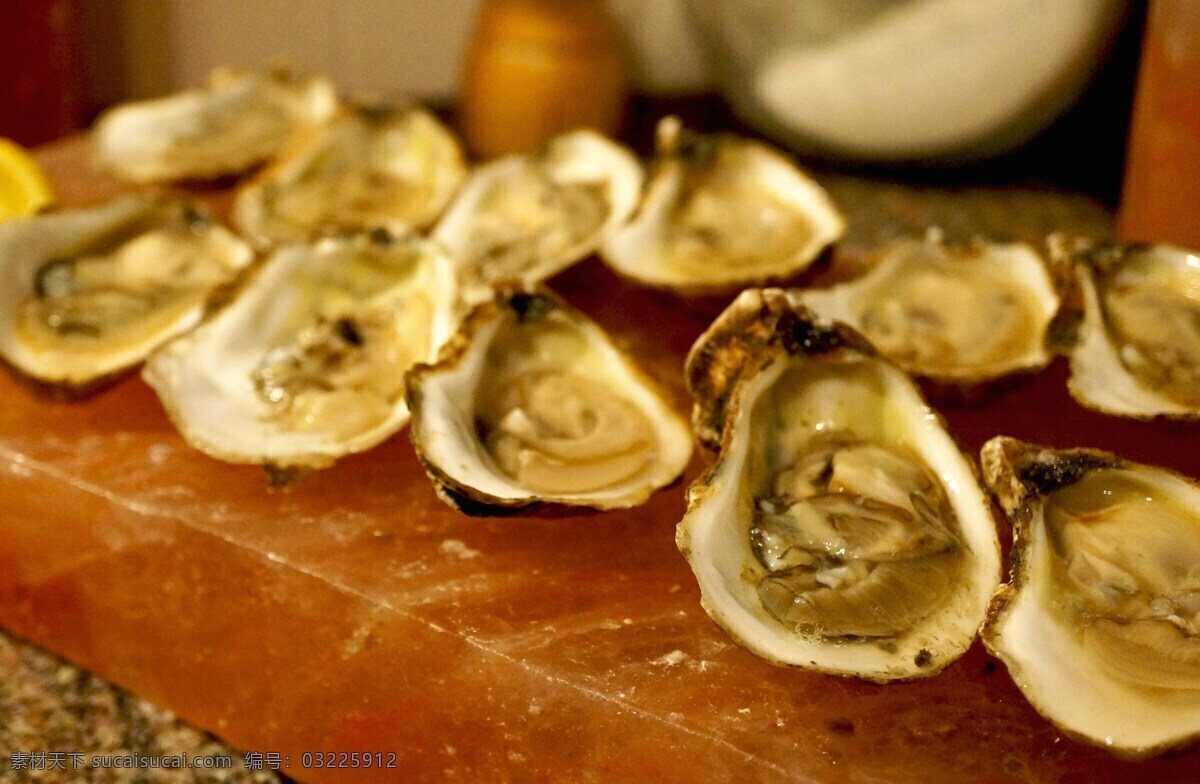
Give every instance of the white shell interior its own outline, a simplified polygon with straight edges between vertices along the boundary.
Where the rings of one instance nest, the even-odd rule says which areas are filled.
[[[935,236],[923,241],[902,241],[890,246],[876,266],[861,278],[825,289],[793,289],[788,292],[790,301],[810,308],[823,317],[843,321],[871,338],[871,332],[864,323],[864,315],[869,309],[893,296],[899,281],[911,270],[922,270],[936,275],[933,265],[948,264],[959,270],[978,270],[978,280],[967,298],[915,301],[913,305],[926,306],[947,317],[948,323],[978,320],[975,296],[1005,296],[1006,292],[991,281],[998,278],[1011,282],[1014,290],[1025,294],[1036,309],[1037,320],[1032,329],[1008,336],[1011,352],[1002,357],[961,357],[959,363],[933,368],[923,367],[896,357],[891,358],[910,372],[931,377],[965,381],[986,380],[1048,364],[1053,357],[1046,345],[1046,333],[1059,308],[1061,299],[1045,264],[1031,247],[1018,243],[979,243],[970,250],[956,251],[946,248]],[[988,324],[980,327],[995,330],[998,325]]]
[[[1045,607],[1051,576],[1051,552],[1043,517],[1043,503],[1038,503],[1026,529],[1030,538],[1023,563],[1024,580],[1015,597],[985,633],[991,647],[1002,656],[1015,682],[1033,706],[1058,726],[1116,750],[1134,753],[1174,745],[1200,733],[1200,688],[1190,691],[1141,688],[1115,680],[1088,663],[1089,651],[1081,646],[1075,633]],[[1185,496],[1184,505],[1194,509],[1200,507],[1200,490],[1170,473],[1142,466],[1138,474],[1168,494]]]
[[[701,275],[690,269],[676,269],[663,261],[659,246],[670,225],[671,214],[683,197],[682,188],[686,173],[682,162],[668,157],[658,168],[646,188],[641,206],[632,219],[609,236],[603,244],[603,257],[606,263],[623,276],[645,285],[684,290],[745,285],[795,275],[811,265],[823,249],[839,238],[845,231],[844,220],[825,191],[784,156],[761,144],[743,140],[747,169],[738,176],[754,180],[758,189],[807,218],[810,233],[795,248],[790,258],[774,265],[759,264],[747,270],[733,264],[709,266]]]
[[[549,278],[595,251],[604,237],[626,221],[637,205],[642,190],[643,174],[640,163],[627,149],[593,131],[579,130],[562,134],[548,142],[549,150],[545,158],[553,163],[549,175],[554,181],[565,183],[598,183],[604,186],[609,211],[602,225],[593,233],[552,257],[541,259],[518,276],[521,283],[528,286]],[[461,266],[473,264],[464,243],[469,234],[466,228],[479,220],[480,200],[495,183],[514,176],[529,164],[530,156],[515,154],[499,158],[476,169],[451,204],[430,236],[447,249]],[[464,299],[469,305],[489,300],[492,296],[490,285],[464,291]]]
[[[1083,300],[1084,312],[1083,321],[1079,328],[1079,343],[1071,350],[1069,388],[1074,397],[1087,406],[1111,414],[1144,418],[1162,415],[1185,418],[1200,417],[1200,411],[1165,397],[1130,374],[1120,359],[1117,347],[1106,329],[1097,283],[1089,266],[1081,263],[1076,265],[1076,274]],[[1200,279],[1200,256],[1177,248],[1159,246],[1150,251],[1157,263],[1179,267]]]
[[[0,288],[0,320],[7,326],[0,331],[0,355],[26,375],[48,382],[80,385],[138,364],[157,346],[197,325],[205,313],[206,303],[201,301],[161,328],[149,330],[139,339],[117,347],[105,346],[99,350],[88,350],[86,346],[66,343],[60,346],[34,347],[24,342],[15,328],[18,307],[33,294],[38,269],[55,258],[74,255],[122,226],[141,220],[157,208],[156,200],[142,196],[124,196],[98,206],[14,220],[0,226],[0,267],[8,283]],[[223,227],[213,224],[211,228],[211,253],[218,254],[233,271],[246,267],[254,257],[248,246]]]
[[[133,182],[155,182],[238,173],[273,156],[301,125],[320,122],[331,116],[339,105],[335,87],[324,77],[305,77],[224,69],[214,72],[207,86],[152,100],[117,106],[101,117],[93,131],[94,154],[98,164]]]
[[[245,233],[259,243],[301,240],[329,228],[368,229],[380,224],[395,233],[424,228],[442,212],[466,176],[466,166],[456,137],[427,112],[415,106],[407,108],[349,111],[317,129],[264,174],[239,191],[233,209],[233,220]],[[361,170],[379,178],[388,177],[397,187],[406,186],[413,195],[426,194],[424,202],[407,204],[411,213],[389,215],[383,205],[359,209],[376,211],[382,219],[371,225],[300,225],[290,216],[278,214],[271,200],[300,180],[316,176],[310,172],[315,161],[327,157],[346,161],[361,160]],[[334,198],[335,193],[314,191],[316,198]],[[370,111],[387,114],[376,119],[363,116]]]
[[[502,325],[503,312],[478,328],[467,351],[451,366],[423,372],[418,383],[422,406],[413,423],[411,435],[424,460],[436,467],[465,495],[482,502],[513,506],[539,501],[599,508],[623,508],[643,503],[654,490],[675,480],[685,468],[692,454],[691,434],[683,421],[650,385],[645,384],[639,372],[611,342],[598,326],[575,315],[571,322],[584,335],[587,348],[581,355],[540,358],[548,364],[564,366],[627,398],[648,416],[659,449],[650,469],[624,482],[595,491],[552,495],[539,494],[517,483],[498,467],[476,432],[476,404],[489,353]]]
[[[149,360],[142,374],[157,393],[180,432],[194,447],[227,462],[323,468],[341,456],[373,447],[408,423],[409,413],[402,393],[397,396],[388,419],[347,439],[335,438],[321,430],[300,432],[287,428],[255,391],[252,375],[275,340],[288,334],[284,325],[295,320],[295,311],[302,296],[294,282],[301,271],[319,272],[344,262],[342,247],[354,238],[330,238],[311,244],[287,245],[272,255],[247,290],[201,329],[164,347]],[[433,341],[427,356],[430,360],[454,328],[454,279],[449,263],[435,246],[413,238],[396,241],[420,243],[424,257],[411,281],[434,307]],[[413,292],[399,286],[373,302],[401,302]]]
[[[810,667],[826,672],[882,681],[933,674],[969,648],[983,619],[987,602],[1000,577],[999,547],[989,502],[976,481],[971,465],[902,372],[879,360],[863,358],[853,362],[874,381],[869,385],[847,383],[838,373],[823,374],[817,361],[798,357],[774,363],[747,382],[736,401],[739,407],[720,458],[710,476],[692,486],[689,495],[689,510],[679,525],[677,540],[697,576],[705,609],[733,637],[755,653],[777,663]],[[751,547],[750,529],[755,501],[749,470],[755,452],[770,448],[749,438],[755,404],[787,371],[811,363],[815,366],[812,382],[806,384],[803,399],[789,401],[789,411],[800,412],[804,421],[790,422],[802,438],[825,429],[847,429],[869,442],[903,447],[920,455],[944,488],[958,520],[966,564],[964,584],[946,604],[897,639],[893,649],[868,641],[848,641],[799,636],[786,628],[764,608],[756,590],[763,571]],[[931,656],[924,666],[914,663],[923,650]]]

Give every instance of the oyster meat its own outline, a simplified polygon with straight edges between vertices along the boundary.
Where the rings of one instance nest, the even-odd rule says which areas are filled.
[[[1200,420],[1200,255],[1177,247],[1140,245],[1086,245],[1073,247],[1059,239],[1058,254],[1073,253],[1082,310],[1070,356],[1069,391],[1080,404],[1105,413],[1144,419],[1162,417],[1184,420]]]
[[[466,166],[461,147],[452,133],[427,111],[415,106],[398,107],[362,105],[344,109],[339,116],[307,134],[264,172],[238,191],[233,211],[233,219],[246,235],[263,245],[308,239],[322,233],[384,227],[395,233],[425,228],[439,216],[466,176]]]
[[[558,135],[529,155],[509,155],[486,164],[474,172],[433,232],[432,238],[448,249],[457,263],[465,299],[470,305],[492,300],[491,285],[502,280],[516,280],[529,287],[552,276],[594,252],[604,237],[628,218],[637,204],[643,180],[641,166],[629,150],[594,132],[581,130]]]
[[[788,296],[822,316],[847,323],[863,333],[880,352],[908,372],[944,384],[967,385],[988,382],[1011,374],[1041,370],[1054,356],[1048,345],[1048,334],[1061,300],[1056,282],[1045,261],[1031,247],[1018,243],[992,243],[979,240],[963,245],[947,245],[935,231],[922,240],[901,240],[884,249],[871,271],[859,279],[826,289],[793,290]]]
[[[706,612],[738,642],[769,661],[882,682],[932,676],[967,651],[984,616],[987,601],[1000,578],[1000,550],[989,501],[977,481],[972,463],[959,449],[906,374],[878,355],[862,336],[842,324],[825,321],[789,301],[783,290],[749,290],[742,293],[693,347],[688,359],[688,381],[697,399],[693,422],[700,442],[715,452],[715,465],[688,490],[688,511],[678,527],[677,543],[697,576]]]
[[[1200,511],[1200,485],[1167,470],[1133,463],[1103,452],[1081,449],[1057,451],[998,436],[983,447],[982,458],[986,480],[1014,525],[1015,551],[1010,582],[995,593],[981,637],[989,650],[1002,659],[1031,705],[1068,735],[1130,758],[1147,757],[1200,738]]]
[[[844,220],[824,190],[797,167],[787,156],[762,142],[726,134],[709,137],[684,130],[676,117],[667,117],[658,126],[658,154],[638,214],[607,238],[601,251],[604,259],[616,272],[640,285],[667,289],[686,295],[736,292],[748,285],[791,279],[806,269],[846,230]]]
[[[327,238],[311,244],[287,245],[274,252],[248,287],[207,325],[157,352],[142,371],[180,432],[191,445],[224,461],[264,465],[277,470],[322,468],[341,456],[373,447],[402,427],[409,418],[404,399],[404,374],[413,364],[430,359],[453,328],[455,292],[451,263],[435,245],[413,236],[397,237],[379,230],[369,233]]]
[[[216,292],[229,284],[252,261],[253,253],[246,244],[192,205],[150,197],[126,196],[95,207],[45,214],[0,225],[0,261],[7,284],[0,289],[0,356],[27,378],[53,385],[84,389],[139,364],[155,347],[199,324]]]
[[[559,507],[624,508],[643,503],[653,491],[676,480],[689,461],[692,449],[687,427],[642,372],[616,348],[598,326],[550,294],[504,284],[491,302],[476,307],[435,365],[419,366],[408,375],[408,399],[414,416],[410,437],[441,498],[451,505],[469,513],[486,514],[539,506]]]
[[[240,173],[273,157],[292,140],[298,130],[327,120],[337,110],[338,100],[334,85],[325,77],[295,74],[283,67],[265,72],[222,67],[212,73],[207,86],[161,98],[117,106],[101,116],[93,130],[93,150],[97,166],[131,182],[165,182],[189,179],[204,179]]]

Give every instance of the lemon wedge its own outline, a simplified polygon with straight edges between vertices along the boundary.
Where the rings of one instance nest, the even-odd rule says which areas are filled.
[[[54,195],[48,179],[35,159],[25,148],[7,139],[0,138],[0,221],[33,213],[54,202]]]

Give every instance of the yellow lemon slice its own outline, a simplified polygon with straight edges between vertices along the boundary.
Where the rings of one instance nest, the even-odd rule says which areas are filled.
[[[38,163],[26,149],[8,139],[0,138],[0,221],[32,213],[54,202],[54,194],[49,182]]]

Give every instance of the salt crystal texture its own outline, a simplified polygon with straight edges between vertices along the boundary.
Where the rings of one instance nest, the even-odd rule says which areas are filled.
[[[1196,752],[1136,765],[1059,738],[979,646],[935,679],[886,687],[770,665],[733,644],[701,611],[695,581],[674,543],[675,525],[685,511],[682,485],[658,492],[640,509],[575,517],[478,519],[458,514],[437,499],[404,435],[307,478],[289,491],[272,491],[259,468],[223,464],[184,447],[149,388],[134,377],[81,404],[50,402],[3,376],[0,387],[0,623],[249,750],[277,751],[291,759],[287,775],[306,781],[430,781],[695,782],[1004,781],[1018,772],[1029,781],[1167,781],[1192,776],[1200,763]],[[1143,460],[1150,452],[1200,474],[1200,456],[1186,434],[1115,421],[1079,409],[1066,398],[1061,367],[988,408],[954,412],[950,426],[970,449],[998,431],[1040,442],[1072,444],[1091,433],[1090,444]],[[555,282],[561,293],[622,339],[683,412],[682,356],[707,322],[656,296],[628,290],[593,260]],[[397,769],[322,769],[301,767],[304,752],[395,752]]]

